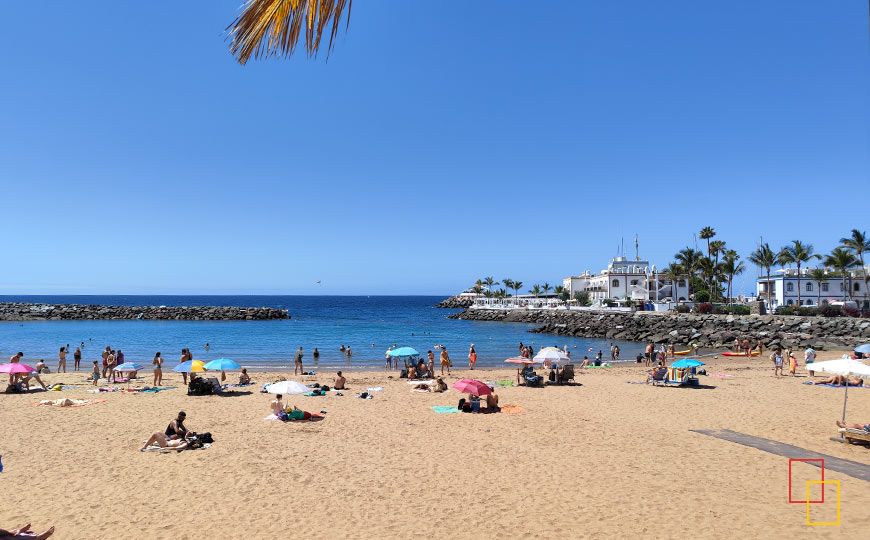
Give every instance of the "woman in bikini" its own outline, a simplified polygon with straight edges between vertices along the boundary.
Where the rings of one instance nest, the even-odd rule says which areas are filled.
[[[154,367],[153,370],[154,377],[153,384],[155,386],[160,386],[162,383],[162,368],[163,360],[160,352],[157,352],[154,358],[152,363]]]
[[[477,360],[477,354],[475,350],[474,344],[471,344],[468,357],[469,363],[469,370],[473,370]]]

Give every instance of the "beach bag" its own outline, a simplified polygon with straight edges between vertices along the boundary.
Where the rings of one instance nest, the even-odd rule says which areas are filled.
[[[206,432],[197,436],[198,440],[200,441],[204,444],[209,444],[213,443],[213,438],[210,432]]]
[[[448,359],[448,367],[453,367],[453,363],[451,359]]]
[[[331,389],[327,386],[325,385],[319,388],[322,390],[320,391],[327,392]]]

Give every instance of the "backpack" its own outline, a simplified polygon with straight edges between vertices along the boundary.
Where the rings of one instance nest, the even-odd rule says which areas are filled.
[[[214,442],[213,438],[210,432],[205,432],[207,433],[200,434],[197,436],[198,440],[204,444],[210,444]]]

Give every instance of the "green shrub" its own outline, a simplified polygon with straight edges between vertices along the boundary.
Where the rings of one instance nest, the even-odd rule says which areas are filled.
[[[792,307],[788,306],[780,306],[775,310],[775,314],[778,315],[794,315],[794,310]]]
[[[680,304],[675,307],[675,311],[678,313],[687,313],[691,312],[691,307],[686,305]]]
[[[694,301],[701,303],[708,303],[710,300],[710,295],[708,291],[704,290],[699,290],[694,295]]]
[[[726,309],[726,312],[735,315],[750,315],[750,310],[749,306],[741,305],[734,305],[736,306],[731,306]]]
[[[815,316],[819,314],[819,310],[817,308],[805,306],[801,306],[796,308],[797,314],[803,316]]]
[[[832,306],[825,303],[818,309],[819,314],[824,317],[838,317],[842,316],[842,311],[840,306]]]

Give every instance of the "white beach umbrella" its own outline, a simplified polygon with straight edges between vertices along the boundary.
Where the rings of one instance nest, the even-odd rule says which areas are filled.
[[[848,377],[870,378],[870,366],[856,360],[850,359],[838,359],[834,360],[826,361],[811,364],[813,372],[821,372]],[[845,387],[843,414],[842,422],[845,422],[846,405],[848,393],[848,383]]]
[[[547,347],[541,349],[534,357],[535,361],[542,363],[546,368],[554,365],[564,365],[570,362],[570,359],[566,353],[554,347]]]
[[[265,390],[269,393],[285,395],[302,394],[308,393],[312,390],[300,382],[286,380],[268,385]]]

